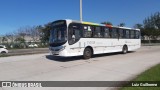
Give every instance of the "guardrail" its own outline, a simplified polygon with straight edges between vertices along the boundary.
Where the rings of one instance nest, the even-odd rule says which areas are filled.
[[[160,46],[160,43],[143,43],[140,45],[145,46]]]
[[[45,53],[49,53],[49,49],[47,48],[31,48],[27,49],[13,49],[9,50],[9,54],[8,52],[7,55],[12,56],[17,55],[21,55],[32,54]]]

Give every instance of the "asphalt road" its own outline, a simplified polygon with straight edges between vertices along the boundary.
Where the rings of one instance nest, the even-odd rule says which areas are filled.
[[[155,65],[160,63],[160,46],[144,46],[134,52],[130,52],[127,54],[114,53],[110,54],[95,55],[92,59],[88,60],[83,60],[82,57],[74,57],[66,58],[58,57],[54,57],[48,54],[49,53],[43,54],[25,55],[21,56],[1,57],[0,60],[0,81],[30,81],[119,81],[130,80],[137,76],[137,75]],[[106,87],[55,87],[53,88],[38,88],[40,90],[71,90],[111,90],[116,88]],[[0,90],[27,90],[28,88],[0,88]],[[31,89],[37,90],[37,88],[30,88]]]

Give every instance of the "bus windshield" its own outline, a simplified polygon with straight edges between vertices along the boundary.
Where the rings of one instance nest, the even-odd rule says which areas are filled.
[[[52,28],[50,32],[50,38],[49,43],[50,41],[50,46],[54,46],[52,47],[56,46],[59,46],[65,44],[67,41],[67,29],[66,25],[64,21],[60,21],[58,22],[52,23]]]

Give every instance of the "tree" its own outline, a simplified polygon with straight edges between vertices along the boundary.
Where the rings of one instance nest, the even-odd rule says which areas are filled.
[[[42,43],[48,43],[49,41],[50,33],[51,27],[51,23],[47,23],[49,24],[44,25],[44,27],[40,29],[40,37],[42,38],[40,38]]]
[[[143,25],[138,23],[133,26],[133,27],[137,29],[142,29],[143,27]]]
[[[2,43],[4,43],[8,42],[8,39],[6,37],[2,37]]]
[[[149,36],[147,37],[154,39],[158,39],[156,38],[160,36],[160,12],[156,12],[155,14],[150,14],[152,15],[144,19],[146,20],[143,21],[144,27],[144,32],[143,30],[144,35]]]
[[[15,39],[16,43],[14,45],[15,48],[26,48],[25,39],[21,37],[19,37]]]
[[[36,26],[28,27],[30,26],[26,27],[25,31],[27,35],[28,36],[32,38],[32,42],[33,40],[35,42],[39,40],[40,36],[40,31],[42,28],[42,26],[38,25],[40,26]]]
[[[10,40],[11,43],[13,43],[15,39],[15,37],[14,33],[7,33],[5,36],[6,38]]]
[[[160,29],[160,12],[156,12],[153,16],[153,14],[149,17],[145,18],[144,22],[143,20],[144,26],[144,28],[151,28]]]
[[[125,23],[121,23],[117,26],[124,27],[125,25]]]
[[[27,36],[26,32],[26,28],[24,27],[20,27],[17,31],[17,35],[22,38],[25,39],[26,34]]]
[[[25,43],[25,39],[21,38],[23,37],[19,37],[15,39],[15,41],[21,43]]]

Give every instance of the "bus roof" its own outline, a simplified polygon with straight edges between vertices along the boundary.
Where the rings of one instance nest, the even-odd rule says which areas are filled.
[[[132,29],[140,31],[140,29],[131,28],[127,27],[124,27],[114,26],[106,24],[102,24],[89,22],[84,22],[86,21],[81,22],[76,20],[66,19],[65,20],[77,23],[82,23],[83,24],[90,25],[101,26],[105,26],[111,28],[117,28],[126,29],[130,29],[134,30]]]

